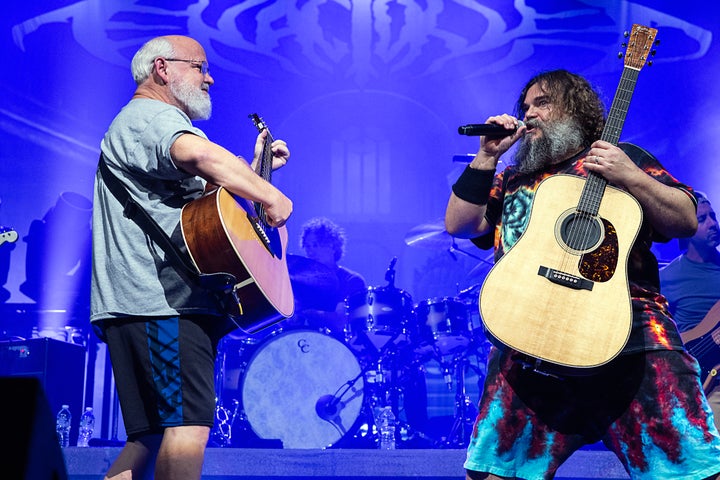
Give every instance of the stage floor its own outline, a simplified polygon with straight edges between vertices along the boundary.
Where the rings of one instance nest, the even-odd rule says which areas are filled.
[[[414,449],[387,451],[360,449],[330,449],[326,450],[210,448],[207,453],[203,473],[203,480],[223,480],[288,478],[321,480],[326,478],[359,479],[418,478],[444,480],[464,480],[463,462],[465,457],[465,449]],[[628,479],[627,475],[618,461],[611,453],[603,450],[582,450],[575,453],[567,463],[561,467],[556,478],[567,480],[611,479],[615,480]],[[70,480],[96,480],[100,478],[120,451],[117,447],[96,447],[84,448],[70,447],[63,450]]]

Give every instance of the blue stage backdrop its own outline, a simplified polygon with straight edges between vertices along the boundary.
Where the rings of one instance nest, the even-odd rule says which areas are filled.
[[[451,296],[482,281],[487,253],[442,236],[441,221],[450,187],[464,164],[452,159],[477,151],[478,138],[458,136],[458,125],[484,122],[489,115],[511,112],[520,88],[531,75],[543,69],[565,68],[584,74],[597,84],[609,105],[622,71],[622,34],[637,23],[657,28],[659,43],[653,65],[641,71],[621,140],[635,142],[655,153],[676,176],[720,201],[720,179],[712,159],[720,147],[715,106],[720,103],[719,3],[710,1],[498,0],[65,0],[5,1],[0,26],[4,73],[0,77],[0,225],[7,229],[0,248],[0,302],[40,305],[50,319],[54,312],[87,306],[92,185],[102,133],[135,89],[128,67],[133,53],[147,39],[160,34],[190,34],[205,46],[215,84],[210,90],[214,104],[212,119],[198,124],[212,139],[243,156],[250,156],[256,132],[247,114],[258,112],[277,137],[286,139],[292,151],[291,163],[273,176],[276,183],[293,198],[296,210],[288,226],[291,238],[290,253],[302,254],[298,237],[301,224],[313,216],[328,216],[345,228],[349,242],[343,264],[363,274],[370,286],[383,286],[389,262],[398,256],[395,285],[409,293],[415,302],[439,296]],[[675,255],[673,244],[658,250],[662,261]],[[432,232],[435,227],[439,233],[413,242],[416,232]]]

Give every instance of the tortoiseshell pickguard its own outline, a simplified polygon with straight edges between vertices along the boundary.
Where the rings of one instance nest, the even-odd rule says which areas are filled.
[[[580,259],[579,270],[583,277],[598,282],[605,282],[611,279],[615,273],[617,267],[618,257],[618,244],[617,233],[614,226],[610,222],[605,219],[601,219],[603,223],[605,235],[603,241],[594,251],[583,254]]]

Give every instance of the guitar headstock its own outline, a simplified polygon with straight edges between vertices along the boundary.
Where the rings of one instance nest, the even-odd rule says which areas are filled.
[[[265,125],[264,120],[255,113],[253,113],[249,115],[257,129],[261,132],[263,130],[267,128],[266,123]]]
[[[622,45],[627,46],[624,63],[625,66],[634,69],[639,70],[647,63],[652,63],[648,61],[648,56],[655,56],[655,51],[651,49],[658,43],[655,39],[657,33],[657,29],[644,26],[638,24],[634,24],[631,33],[625,33],[625,36],[629,38],[627,42]]]
[[[0,227],[0,244],[7,242],[11,243],[16,242],[18,238],[18,234],[15,230],[4,227]]]

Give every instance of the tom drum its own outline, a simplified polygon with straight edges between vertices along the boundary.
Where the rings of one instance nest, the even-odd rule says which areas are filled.
[[[411,296],[403,290],[386,287],[369,287],[364,291],[359,292],[348,297],[345,302],[347,315],[346,337],[354,346],[363,342],[359,337],[366,336],[375,348],[380,349],[389,341],[400,342],[410,342],[414,334],[413,306]]]
[[[419,338],[419,350],[423,352],[427,351],[431,352],[435,350],[442,355],[447,355],[464,352],[469,346],[473,337],[473,328],[467,305],[452,298],[445,297],[441,298],[431,298],[419,303],[415,308],[415,314],[418,322]]]

